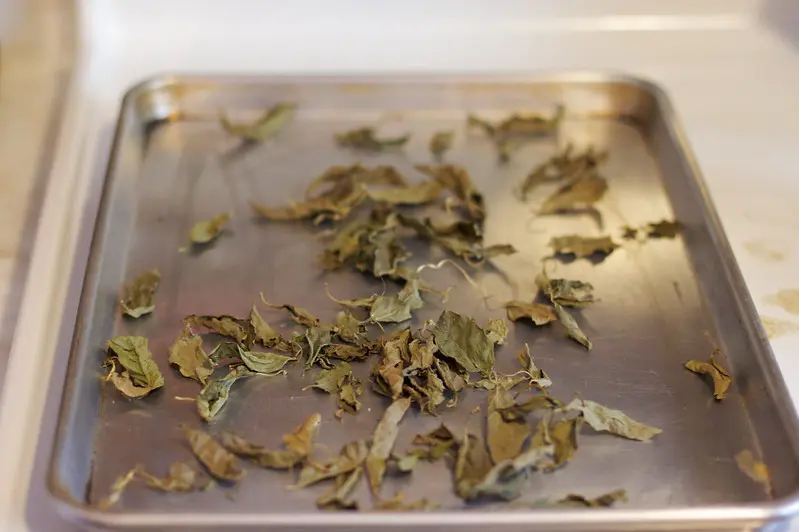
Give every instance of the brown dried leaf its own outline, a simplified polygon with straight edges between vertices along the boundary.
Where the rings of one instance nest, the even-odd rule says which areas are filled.
[[[375,129],[371,127],[363,127],[350,131],[335,135],[335,140],[339,146],[359,150],[377,152],[389,149],[396,149],[404,146],[410,138],[410,134],[403,135],[398,137],[388,138],[377,138]]]
[[[399,431],[399,424],[410,405],[410,398],[398,398],[385,411],[374,432],[372,440],[372,446],[365,460],[366,469],[372,493],[377,497],[386,469],[386,462],[390,456]]]
[[[624,502],[628,501],[626,489],[618,489],[599,496],[595,498],[587,498],[578,494],[569,494],[564,498],[559,501],[557,505],[573,507],[598,508],[605,508],[613,506],[617,502]]]
[[[677,221],[662,220],[661,222],[650,223],[645,226],[646,233],[649,238],[668,238],[672,239],[682,232],[683,226]]]
[[[732,379],[728,371],[721,366],[715,358],[715,354],[720,354],[720,350],[715,350],[710,356],[710,363],[691,360],[685,363],[685,367],[693,373],[710,375],[713,381],[714,389],[714,395],[715,399],[720,400],[725,399],[727,391],[731,385]]]
[[[177,366],[181,374],[185,377],[196,380],[202,384],[205,384],[207,379],[213,371],[209,358],[202,347],[202,338],[198,335],[193,334],[189,325],[187,323],[182,332],[169,349],[168,354],[168,360],[170,364]]]
[[[541,326],[557,320],[557,315],[551,306],[540,304],[514,300],[506,303],[505,307],[507,311],[507,316],[509,320],[514,321],[529,318],[535,326]]]
[[[448,189],[464,204],[469,215],[473,220],[481,222],[485,217],[484,199],[472,182],[466,170],[458,166],[446,164],[447,165],[420,165],[416,166],[417,170],[426,175]]]
[[[391,205],[423,205],[435,201],[443,190],[443,186],[437,181],[426,181],[418,184],[402,187],[382,189],[375,190],[371,189],[367,191],[368,197],[373,201],[385,203]]]
[[[554,303],[554,307],[558,317],[559,321],[563,324],[566,329],[568,337],[573,339],[591,351],[592,347],[592,343],[582,331],[576,321],[561,305]]]
[[[121,303],[122,310],[124,314],[133,318],[137,318],[150,313],[155,309],[154,295],[160,283],[160,274],[157,269],[153,269],[138,276],[131,282],[123,287],[123,293]]]
[[[234,455],[228,451],[207,433],[203,431],[194,429],[183,429],[192,451],[198,460],[214,478],[224,481],[236,482],[245,476],[245,471],[241,469],[238,461]]]
[[[508,421],[502,414],[500,410],[513,406],[515,402],[508,391],[498,386],[492,393],[489,400],[487,416],[487,423],[486,442],[490,456],[494,463],[498,463],[504,460],[516,458],[521,452],[525,442],[530,435],[531,431],[524,418]]]
[[[608,432],[628,439],[647,442],[662,432],[662,430],[639,422],[630,418],[620,410],[611,409],[595,402],[576,398],[564,408],[568,410],[580,412],[585,420],[594,430]]]
[[[565,307],[584,307],[590,305],[596,301],[593,294],[593,286],[589,283],[577,280],[559,279],[550,279],[543,273],[536,276],[536,282],[538,286],[542,291],[552,302]]]
[[[335,484],[331,490],[317,499],[316,504],[319,509],[326,510],[358,510],[358,503],[351,498],[362,478],[363,468],[358,466],[353,472],[340,475],[335,479]]]
[[[545,200],[540,210],[540,214],[554,214],[571,211],[582,210],[589,208],[602,199],[608,188],[607,181],[603,178],[595,174],[587,174],[566,184]]]
[[[197,222],[192,228],[189,233],[189,239],[192,244],[200,245],[209,243],[218,237],[231,217],[229,213],[224,213],[219,215],[215,216],[210,219]]]
[[[550,241],[550,245],[553,249],[555,254],[562,255],[573,255],[577,258],[586,258],[595,255],[602,255],[606,256],[612,253],[618,246],[609,236],[595,237],[583,237],[579,235],[564,235],[566,236],[553,237]]]
[[[573,180],[587,173],[593,173],[598,166],[607,159],[607,152],[595,152],[593,147],[588,147],[585,152],[572,156],[573,145],[568,144],[563,151],[553,156],[548,160],[533,169],[528,175],[520,188],[522,199],[526,200],[530,192],[537,186],[542,183]]]
[[[379,511],[428,511],[440,507],[440,504],[433,503],[424,498],[413,502],[405,502],[405,493],[399,493],[391,499],[376,501],[373,509]]]
[[[224,130],[230,134],[246,141],[257,142],[261,142],[269,139],[275,136],[293,117],[297,106],[293,104],[282,103],[274,106],[266,111],[263,115],[253,122],[249,123],[232,123],[224,114],[220,115],[220,122]]]
[[[187,492],[200,491],[209,487],[211,483],[210,478],[203,476],[193,467],[183,462],[176,462],[170,465],[169,474],[165,477],[158,477],[150,474],[142,470],[138,472],[138,476],[152,489],[167,492]]]
[[[310,456],[313,446],[313,441],[316,435],[321,419],[320,414],[314,413],[298,426],[291,433],[284,436],[283,441],[287,450],[272,451],[262,446],[253,444],[238,435],[226,431],[222,436],[222,445],[231,452],[241,457],[249,459],[262,467],[270,469],[290,469],[301,463]]]
[[[314,463],[305,465],[300,472],[297,483],[290,488],[297,489],[305,487],[326,479],[337,477],[340,475],[353,471],[362,465],[369,451],[369,446],[365,440],[357,440],[344,445],[340,453],[336,458],[324,463]]]
[[[752,452],[748,450],[744,450],[735,455],[736,463],[741,471],[754,481],[762,484],[767,495],[772,496],[773,490],[770,473],[766,464],[761,461],[756,460]]]
[[[234,340],[238,343],[246,343],[250,338],[249,324],[247,320],[242,319],[227,315],[196,315],[192,314],[184,318],[184,322],[190,326],[195,327],[201,327],[219,335],[228,337]]]
[[[429,149],[431,153],[435,158],[439,159],[451,148],[455,134],[453,131],[442,131],[434,134],[431,138],[429,145]]]

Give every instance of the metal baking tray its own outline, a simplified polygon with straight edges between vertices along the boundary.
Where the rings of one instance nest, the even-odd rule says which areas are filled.
[[[472,530],[490,526],[498,530],[749,530],[782,524],[798,508],[799,454],[797,425],[791,402],[695,162],[666,95],[654,84],[625,76],[577,73],[520,79],[350,78],[265,79],[161,77],[134,87],[124,98],[83,288],[48,483],[55,501],[66,518],[107,528],[231,529],[243,527],[303,530],[330,528]],[[512,371],[517,350],[527,341],[536,360],[554,379],[553,393],[567,400],[575,392],[664,429],[650,445],[583,430],[578,454],[563,470],[535,477],[526,495],[514,505],[465,506],[453,493],[450,473],[443,463],[431,464],[384,486],[384,495],[400,490],[441,503],[441,510],[397,516],[384,513],[321,513],[313,501],[326,488],[286,491],[289,475],[253,468],[237,486],[188,495],[158,493],[134,486],[116,507],[104,512],[85,505],[103,497],[116,476],[138,462],[160,473],[174,460],[191,458],[177,425],[201,426],[194,404],[174,397],[195,395],[199,387],[167,366],[166,353],[187,314],[222,313],[245,315],[262,290],[271,301],[301,305],[330,320],[338,308],[324,295],[326,282],[338,297],[364,296],[382,289],[381,284],[353,272],[323,273],[315,259],[325,242],[305,223],[256,223],[247,202],[279,204],[300,196],[309,181],[333,164],[391,164],[410,178],[415,163],[431,161],[426,147],[432,131],[455,129],[456,141],[446,160],[466,167],[487,200],[486,243],[510,242],[521,252],[470,272],[491,297],[487,300],[452,268],[425,271],[425,278],[439,286],[456,285],[445,305],[434,296],[414,320],[415,327],[447,307],[483,319],[503,316],[502,300],[531,297],[550,235],[601,233],[594,219],[578,216],[534,217],[535,201],[521,202],[514,190],[529,170],[568,142],[609,150],[610,158],[602,171],[611,187],[599,207],[607,232],[675,216],[686,228],[678,239],[626,244],[598,265],[582,260],[558,266],[555,274],[593,282],[602,302],[582,311],[578,319],[596,346],[590,353],[564,337],[560,326],[536,329],[517,323],[498,354],[498,369]],[[345,442],[370,435],[386,403],[368,391],[360,414],[336,420],[334,398],[303,388],[314,376],[296,369],[285,378],[253,379],[237,384],[230,403],[212,430],[234,429],[270,446],[312,411],[323,413],[319,453],[334,452]],[[117,334],[146,335],[167,382],[164,389],[142,400],[128,401],[99,380],[105,340]],[[496,118],[516,110],[548,112],[561,103],[568,112],[557,137],[530,143],[501,166],[488,140],[465,129],[465,112],[472,111]],[[218,126],[217,115],[222,108],[237,118],[253,118],[266,107],[286,100],[300,105],[296,119],[274,140],[244,150]],[[156,266],[163,273],[156,312],[145,320],[121,320],[117,306],[119,284],[137,273]],[[359,156],[335,146],[332,134],[367,124],[380,124],[382,131],[414,134],[404,152]],[[434,417],[413,411],[403,421],[396,450],[404,450],[414,434],[435,428],[443,419],[456,427],[481,421],[467,412],[487,399],[485,392],[469,391],[458,407]],[[735,380],[728,400],[714,402],[707,382],[682,368],[688,358],[704,359],[718,346]],[[629,491],[630,501],[612,509],[525,509],[524,504],[573,492],[594,496],[618,487]],[[234,213],[229,231],[201,254],[178,254],[194,221],[225,211]],[[733,455],[749,448],[771,468],[774,499],[738,469]],[[281,313],[261,308],[266,320],[289,327]],[[441,259],[434,251],[421,262]]]

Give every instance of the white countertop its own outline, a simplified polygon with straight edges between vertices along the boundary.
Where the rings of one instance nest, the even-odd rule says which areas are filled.
[[[75,251],[85,254],[88,241],[77,242],[84,212],[93,213],[120,95],[132,84],[156,73],[379,73],[384,72],[521,73],[544,70],[587,69],[616,70],[649,78],[666,87],[684,124],[758,310],[773,330],[772,345],[794,399],[799,395],[799,293],[774,293],[799,288],[799,250],[796,246],[799,214],[794,198],[799,197],[799,28],[799,3],[753,0],[648,2],[631,0],[538,2],[484,0],[376,3],[365,0],[280,2],[153,0],[133,2],[84,0],[80,28],[86,42],[69,97],[35,245],[30,280],[18,316],[17,330],[0,402],[0,434],[4,434],[0,465],[0,530],[70,530],[54,521],[45,497],[43,479],[65,360],[54,356],[54,347],[68,337],[51,332],[63,312],[68,272]],[[43,384],[53,375],[49,398]]]

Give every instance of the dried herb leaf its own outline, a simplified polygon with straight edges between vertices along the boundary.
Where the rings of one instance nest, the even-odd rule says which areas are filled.
[[[525,442],[530,435],[531,431],[524,418],[507,420],[499,410],[514,406],[515,402],[508,391],[498,386],[491,394],[488,405],[486,442],[490,456],[495,464],[505,460],[516,458],[521,452]]]
[[[434,361],[434,365],[437,373],[447,389],[453,392],[458,392],[466,386],[466,379],[451,368],[447,362],[436,358]]]
[[[259,374],[267,376],[274,376],[287,373],[283,369],[287,363],[296,361],[297,358],[276,353],[248,351],[239,348],[239,356],[247,368]]]
[[[254,304],[250,313],[249,321],[253,332],[253,341],[261,343],[264,347],[284,351],[293,351],[296,347],[289,342],[283,339],[281,335],[264,320]]]
[[[427,339],[419,339],[417,338],[412,340],[408,346],[410,364],[402,371],[405,376],[415,374],[422,370],[430,369],[433,365],[435,361],[435,354],[437,350],[434,343]]]
[[[221,378],[209,381],[200,392],[197,398],[197,404],[198,412],[204,420],[209,421],[215,418],[227,402],[229,398],[231,388],[236,381],[242,378],[257,375],[257,373],[251,371],[245,366],[238,366],[230,371],[227,375]]]
[[[164,379],[150,352],[147,339],[140,336],[117,336],[108,341],[107,345],[109,352],[107,356],[107,361],[112,367],[107,379],[111,381],[118,390],[128,397],[135,398],[141,397],[164,385]],[[120,364],[124,370],[121,374],[116,373],[116,363]]]
[[[469,384],[470,387],[481,388],[490,391],[500,388],[507,390],[509,390],[528,379],[524,374],[519,373],[512,375],[496,374]]]
[[[198,316],[193,314],[184,318],[184,322],[193,327],[202,327],[214,333],[231,338],[238,343],[245,343],[249,339],[248,321],[228,315],[217,315],[219,316],[205,315]]]
[[[425,434],[417,434],[411,442],[415,445],[424,447],[424,453],[419,456],[429,461],[435,461],[447,454],[454,451],[458,442],[453,433],[442,423],[439,427]]]
[[[304,327],[309,328],[315,327],[320,324],[320,320],[314,316],[306,309],[301,307],[297,307],[289,304],[278,305],[269,303],[261,293],[261,300],[268,307],[276,309],[283,309],[287,311],[292,319],[298,324]]]
[[[578,235],[566,235],[552,238],[549,245],[553,248],[555,254],[564,255],[573,255],[577,258],[583,258],[590,257],[596,254],[606,256],[612,253],[618,246],[609,236],[595,237],[585,237]]]
[[[234,455],[228,451],[207,433],[203,431],[194,429],[183,429],[193,453],[198,460],[214,478],[224,481],[236,482],[245,476],[245,471],[241,469],[238,461]]]
[[[125,473],[117,477],[112,484],[108,495],[104,498],[96,503],[95,507],[102,510],[106,510],[118,502],[129,484],[136,478],[139,473],[140,467],[137,465]]]
[[[366,190],[361,186],[356,186],[336,196],[327,196],[316,198],[302,202],[294,202],[287,206],[279,207],[271,207],[253,202],[250,205],[255,214],[268,220],[277,221],[293,221],[307,219],[314,219],[315,224],[328,220],[337,221],[347,218],[352,210],[360,204],[366,197]]]
[[[220,116],[220,122],[224,130],[230,134],[247,141],[256,142],[261,142],[269,139],[275,136],[293,118],[296,108],[295,104],[280,103],[274,106],[265,112],[263,115],[253,122],[240,124],[231,123],[224,114]]]
[[[588,174],[580,177],[564,185],[545,200],[540,210],[540,214],[550,214],[587,209],[602,199],[608,188],[607,181],[603,178],[595,174]]]
[[[343,362],[330,369],[322,370],[317,374],[317,378],[312,386],[316,388],[338,397],[340,407],[351,413],[357,412],[360,408],[361,404],[357,398],[359,394],[357,386],[358,380],[353,376],[351,366],[348,362]]]
[[[350,313],[345,311],[340,311],[336,317],[336,321],[335,332],[337,336],[346,342],[354,344],[360,344],[364,341],[366,333],[366,328],[364,324]]]
[[[479,438],[464,431],[464,435],[459,443],[454,471],[455,489],[457,495],[464,500],[470,500],[474,498],[473,491],[485,478],[492,469],[491,459],[483,443]]]
[[[465,317],[451,311],[444,310],[432,330],[437,348],[445,356],[452,359],[467,372],[478,372],[486,376],[490,375],[495,363],[494,344],[484,330],[478,326],[472,318]]]
[[[290,433],[282,438],[287,450],[272,451],[262,446],[253,444],[238,435],[229,432],[223,433],[221,441],[225,448],[236,455],[251,460],[263,468],[274,469],[290,469],[304,461],[311,453],[314,439],[321,421],[321,414],[315,413],[310,416]]]
[[[371,490],[374,495],[378,494],[386,469],[386,462],[390,456],[399,431],[399,424],[410,405],[410,398],[398,398],[385,411],[374,432],[372,440],[372,446],[365,460],[365,464]]]
[[[556,132],[565,113],[563,106],[558,106],[553,116],[548,117],[538,114],[523,114],[515,113],[495,125],[470,113],[467,117],[467,124],[471,127],[476,127],[482,130],[492,141],[497,149],[501,161],[507,161],[513,148],[517,147],[522,141],[552,134]]]
[[[358,150],[379,152],[388,149],[401,148],[406,144],[410,138],[410,134],[403,135],[398,137],[388,138],[377,138],[375,129],[371,127],[363,127],[343,133],[335,135],[335,139],[339,146]]]
[[[308,464],[300,471],[298,482],[291,488],[296,489],[305,487],[326,479],[337,477],[355,470],[362,465],[369,451],[369,447],[366,441],[362,440],[356,440],[343,446],[339,456],[327,462],[319,464]]]
[[[541,447],[531,447],[512,459],[507,459],[496,464],[479,483],[473,486],[465,499],[470,500],[482,498],[498,498],[502,500],[511,500],[519,497],[522,491],[527,484],[532,472],[552,467],[554,450],[553,446],[543,446]]]
[[[444,164],[446,165],[420,165],[416,166],[417,170],[426,175],[451,191],[464,205],[470,217],[477,222],[482,221],[485,217],[484,199],[472,182],[466,170],[456,165]]]
[[[540,421],[531,441],[531,447],[536,448],[547,447],[554,444],[554,464],[546,469],[551,470],[561,466],[572,458],[578,449],[578,437],[579,431],[584,421],[583,417],[576,417],[571,419],[562,419],[558,421],[552,422],[549,418],[545,418]]]
[[[308,344],[309,349],[306,362],[306,368],[312,368],[317,362],[321,362],[321,350],[332,342],[331,333],[330,328],[323,326],[314,326],[307,329],[305,334],[305,338]]]
[[[593,173],[598,166],[607,159],[607,152],[595,152],[593,147],[588,147],[585,152],[572,156],[573,146],[569,143],[563,151],[553,156],[548,160],[533,169],[526,178],[521,187],[522,200],[526,200],[531,191],[541,183],[573,180],[587,173]]]
[[[384,511],[428,511],[438,508],[440,505],[430,502],[424,498],[417,501],[409,502],[405,502],[405,493],[399,493],[391,499],[376,501],[373,510]]]
[[[306,199],[311,199],[316,197],[340,195],[344,191],[359,185],[372,186],[407,186],[406,180],[391,166],[381,165],[369,168],[358,164],[347,166],[331,166],[312,181],[306,189],[305,194]],[[328,190],[318,191],[326,186]]]
[[[486,333],[489,340],[496,345],[503,345],[508,333],[507,323],[502,319],[489,319],[487,323],[483,328]]]
[[[429,145],[429,149],[432,155],[438,159],[440,158],[451,148],[455,135],[453,131],[442,131],[440,132],[436,132],[431,138]]]
[[[443,190],[443,186],[437,181],[426,181],[419,184],[393,188],[375,190],[371,189],[367,191],[367,195],[371,200],[384,203],[391,205],[423,205],[435,201]]]
[[[184,329],[169,349],[168,356],[168,360],[170,364],[177,366],[181,374],[185,377],[196,380],[202,384],[205,384],[207,379],[213,371],[209,358],[202,347],[202,338],[198,335],[193,334],[189,325],[185,325]]]
[[[508,319],[512,321],[516,321],[529,318],[535,326],[541,326],[557,320],[557,315],[552,307],[538,303],[531,303],[515,300],[510,301],[505,304]]]
[[[336,478],[335,484],[331,490],[317,499],[316,504],[319,509],[326,510],[358,510],[358,503],[351,498],[362,477],[363,467],[358,467],[350,473],[341,475]]]
[[[588,337],[583,333],[574,319],[560,304],[554,303],[555,310],[560,321],[566,329],[568,337],[573,339],[590,350],[592,349],[592,344]]]
[[[517,353],[517,359],[521,366],[524,373],[528,378],[531,385],[535,386],[541,389],[549,388],[552,384],[552,381],[544,370],[537,367],[533,360],[532,356],[530,352],[529,345],[525,343],[525,347]]]
[[[720,400],[724,399],[732,381],[729,372],[720,365],[714,357],[721,352],[717,350],[710,354],[710,362],[703,362],[692,360],[685,363],[685,367],[694,373],[710,375],[713,381],[715,399]]]
[[[510,422],[524,420],[529,413],[539,410],[550,410],[561,409],[565,406],[562,402],[547,394],[536,394],[520,402],[512,402],[508,405],[496,409],[505,421]]]
[[[648,237],[653,238],[675,238],[683,229],[682,224],[676,221],[663,220],[659,222],[647,224],[645,229]]]
[[[581,399],[575,399],[564,408],[568,410],[580,412],[585,420],[594,430],[608,432],[628,439],[647,442],[663,430],[633,420],[621,411],[608,408],[595,402]]]
[[[382,295],[375,297],[370,309],[370,320],[377,323],[400,323],[408,320],[412,318],[412,311],[422,308],[424,304],[419,292],[419,282],[415,279],[410,279],[400,291],[391,296]]]
[[[123,293],[121,303],[122,310],[124,314],[133,318],[137,318],[150,313],[155,309],[154,295],[160,283],[160,273],[157,268],[143,273],[137,277],[130,283],[123,287]]]
[[[736,463],[741,471],[754,481],[762,484],[767,495],[772,496],[773,490],[770,473],[766,464],[755,459],[753,453],[748,450],[744,450],[735,455]]]
[[[558,502],[559,505],[574,507],[596,508],[613,506],[617,502],[624,502],[628,501],[626,489],[618,489],[599,496],[595,498],[587,498],[578,494],[569,494]]]
[[[323,359],[336,359],[346,361],[358,361],[366,359],[372,352],[370,345],[365,344],[357,346],[342,344],[332,344],[324,347],[322,350],[320,358]]]
[[[202,475],[193,467],[183,462],[176,462],[170,465],[169,474],[165,477],[158,477],[150,474],[145,471],[139,471],[138,474],[151,489],[167,492],[190,492],[203,490],[210,486],[210,479]]]
[[[419,405],[422,410],[426,411],[432,415],[437,415],[436,407],[445,401],[445,397],[444,393],[446,389],[442,380],[433,371],[427,370],[418,375],[407,377],[403,391],[408,393]]]
[[[552,302],[565,307],[584,307],[590,305],[596,301],[593,294],[593,286],[589,283],[576,280],[560,279],[549,279],[545,274],[541,274],[536,277],[536,282],[539,287]]]
[[[217,366],[221,361],[229,359],[240,359],[239,352],[240,345],[236,342],[220,342],[208,355],[209,361],[213,366]]]
[[[231,217],[227,212],[219,215],[215,216],[208,220],[204,220],[196,223],[189,232],[189,239],[192,244],[206,244],[214,240],[220,234]]]

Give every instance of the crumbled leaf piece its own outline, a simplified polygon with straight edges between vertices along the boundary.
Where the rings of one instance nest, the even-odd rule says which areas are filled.
[[[439,196],[444,188],[438,181],[426,181],[418,184],[392,188],[380,189],[369,189],[367,192],[368,197],[373,201],[385,203],[391,205],[423,205],[435,201]]]
[[[401,148],[407,143],[410,138],[410,134],[389,138],[378,138],[375,129],[371,127],[363,127],[343,133],[335,135],[335,139],[339,146],[360,150],[377,152],[389,149]]]
[[[557,315],[551,306],[538,303],[513,300],[505,304],[508,319],[512,321],[517,321],[523,319],[530,319],[534,325],[541,326],[557,320]]]
[[[622,238],[626,240],[633,240],[638,238],[639,230],[636,228],[626,225],[621,227],[622,234]]]
[[[435,358],[433,363],[437,373],[447,389],[453,392],[458,392],[466,386],[466,379],[454,370],[450,366],[446,361]]]
[[[312,368],[317,362],[322,363],[321,357],[322,349],[331,343],[332,340],[330,328],[323,326],[314,326],[306,329],[305,337],[309,348],[306,363],[306,368]]]
[[[593,173],[598,166],[607,159],[607,152],[595,152],[593,147],[588,147],[585,152],[572,156],[573,146],[569,143],[563,150],[533,169],[527,176],[521,187],[522,200],[526,200],[531,191],[541,183],[573,180],[585,174]]]
[[[744,450],[735,455],[736,463],[741,471],[754,481],[762,484],[767,495],[772,496],[773,492],[770,473],[768,468],[764,462],[755,459],[753,453],[749,450]]]
[[[328,220],[337,221],[348,217],[352,210],[367,198],[365,186],[352,179],[337,183],[333,188],[322,195],[299,202],[291,202],[288,206],[272,207],[251,202],[251,207],[257,215],[268,220],[279,221],[286,221],[308,219],[313,219],[316,224]]]
[[[390,499],[377,501],[374,505],[374,510],[381,511],[428,511],[438,508],[440,505],[431,502],[424,498],[416,501],[410,502],[405,501],[405,493],[399,493]]]
[[[487,323],[483,328],[485,331],[489,340],[496,345],[503,345],[508,333],[507,323],[502,319],[489,319]]]
[[[250,460],[264,468],[273,469],[289,469],[303,462],[311,453],[314,440],[322,417],[316,412],[310,416],[291,433],[285,436],[283,440],[286,450],[272,451],[262,446],[253,444],[238,435],[228,432],[222,435],[221,442],[224,447],[236,455]]]
[[[458,221],[448,224],[436,224],[430,220],[421,221],[412,217],[403,215],[399,217],[400,222],[406,227],[415,231],[418,236],[435,243],[471,264],[477,266],[494,257],[513,254],[518,251],[511,245],[507,244],[500,244],[484,247],[481,229],[476,221]]]
[[[306,308],[298,307],[288,304],[277,305],[279,304],[270,304],[261,293],[261,298],[263,303],[270,308],[286,310],[294,321],[298,324],[304,327],[309,328],[318,326],[321,323],[319,319],[311,314]]]
[[[365,440],[357,440],[344,445],[339,455],[335,458],[327,462],[321,463],[310,463],[304,466],[299,475],[298,482],[290,488],[297,489],[305,487],[326,479],[333,478],[350,472],[361,466],[366,458],[369,451],[369,446]]]
[[[189,325],[185,325],[184,329],[169,349],[168,354],[168,360],[170,364],[177,366],[181,374],[185,377],[196,380],[202,384],[205,384],[207,379],[213,371],[209,358],[202,347],[202,338],[198,335],[193,334]]]
[[[435,133],[431,138],[429,145],[429,149],[431,153],[435,158],[440,159],[452,146],[455,135],[453,131],[441,131]]]
[[[257,373],[251,371],[245,366],[238,366],[230,371],[227,375],[218,379],[210,380],[200,392],[197,398],[197,404],[198,412],[204,420],[209,421],[215,418],[227,402],[229,398],[231,388],[235,382],[242,378],[257,375]]]
[[[239,359],[239,351],[240,345],[236,342],[220,342],[208,355],[209,361],[213,366],[217,366],[222,361],[228,359]]]
[[[137,318],[150,313],[155,309],[154,295],[160,283],[160,273],[157,269],[153,269],[138,276],[131,282],[123,287],[123,293],[121,303],[122,310],[124,314],[133,318]]]
[[[504,420],[509,422],[514,421],[524,420],[529,413],[539,410],[552,410],[561,409],[565,406],[562,402],[547,394],[536,394],[520,402],[512,402],[506,406],[500,407],[495,410],[500,413]]]
[[[555,449],[551,446],[543,446],[539,447],[531,447],[512,459],[507,459],[497,463],[485,476],[479,483],[472,487],[465,499],[471,500],[482,498],[497,498],[503,500],[511,500],[519,497],[533,472],[546,469],[552,466]]]
[[[230,134],[246,141],[257,142],[261,142],[269,139],[275,136],[278,132],[284,128],[293,117],[297,106],[295,104],[281,103],[274,106],[263,113],[261,117],[250,123],[232,123],[224,114],[220,115],[220,122],[224,130]]]
[[[545,200],[540,210],[540,214],[554,214],[591,208],[596,203],[602,199],[608,188],[607,181],[599,175],[589,174],[580,177],[564,185]]]
[[[524,418],[508,420],[503,416],[500,410],[514,405],[515,403],[509,392],[499,386],[492,393],[489,400],[487,416],[487,423],[486,442],[490,456],[494,463],[498,463],[504,460],[516,458],[521,452],[525,442],[531,434],[531,430]]]
[[[536,277],[536,284],[552,302],[565,307],[584,307],[596,302],[593,292],[594,288],[590,283],[584,282],[578,280],[558,279],[549,279],[545,274],[541,274]]]
[[[223,481],[227,481],[234,482],[244,477],[245,471],[241,469],[237,458],[207,433],[203,431],[194,429],[183,429],[193,453],[198,460],[214,478]]]
[[[189,239],[192,244],[205,244],[209,243],[218,237],[231,217],[227,212],[219,215],[215,216],[210,219],[197,222],[192,228],[189,233]]]
[[[158,477],[150,474],[145,471],[140,471],[138,474],[151,489],[167,492],[187,492],[200,491],[206,489],[210,484],[210,479],[202,475],[193,467],[183,462],[176,462],[170,465],[169,474],[165,477]]]
[[[274,353],[267,352],[245,351],[239,347],[239,356],[243,363],[252,371],[265,376],[274,376],[286,373],[284,369],[285,365],[291,362],[295,362],[297,358],[290,356]]]
[[[490,375],[495,363],[494,345],[485,330],[479,327],[472,318],[465,317],[448,310],[444,310],[432,330],[436,346],[443,355],[453,360],[467,372],[478,372],[486,376]]]
[[[553,248],[554,253],[558,255],[573,255],[577,258],[585,258],[597,255],[607,256],[613,252],[618,246],[609,236],[595,237],[585,237],[578,235],[566,235],[552,238],[549,245]]]
[[[386,469],[386,462],[390,456],[399,431],[399,424],[410,405],[410,398],[398,398],[385,411],[374,432],[372,440],[372,446],[365,460],[365,464],[370,486],[372,493],[376,496],[381,486]]]
[[[619,489],[604,494],[594,498],[590,498],[577,494],[569,494],[557,503],[563,506],[593,508],[610,507],[619,502],[624,502],[628,501],[626,489]]]
[[[546,468],[551,470],[562,466],[572,458],[578,449],[578,437],[579,431],[584,421],[583,417],[577,417],[570,419],[563,419],[553,422],[548,418],[541,419],[531,441],[531,447],[536,448],[554,445],[554,461],[551,467]]]
[[[558,317],[559,321],[563,324],[566,329],[568,337],[573,339],[591,351],[592,347],[592,343],[582,331],[574,318],[560,304],[554,303],[554,307]]]
[[[319,509],[326,510],[358,510],[358,503],[351,498],[362,478],[363,471],[363,467],[358,467],[349,473],[336,477],[334,487],[328,492],[317,499],[316,504]]]
[[[258,311],[254,304],[250,313],[249,320],[253,335],[252,340],[259,343],[267,348],[275,349],[286,352],[291,351],[295,348],[291,343],[282,338],[280,334],[265,321]]]
[[[417,434],[412,441],[413,445],[423,446],[424,454],[419,455],[429,461],[435,461],[441,458],[445,455],[454,451],[458,442],[453,433],[442,423],[439,427],[425,434]]]
[[[418,463],[425,455],[425,451],[421,449],[415,449],[416,452],[411,451],[403,457],[400,457],[393,455],[387,460],[387,471],[389,471],[393,474],[406,474],[412,472]]]
[[[364,167],[359,164],[348,166],[331,166],[309,184],[305,192],[305,199],[311,199],[325,197],[340,197],[346,194],[351,189],[366,186],[407,186],[406,180],[391,166]]]
[[[552,384],[552,381],[545,371],[537,367],[533,360],[532,356],[530,352],[529,345],[525,343],[525,347],[517,353],[517,359],[521,366],[524,373],[528,378],[531,385],[535,386],[541,389],[549,388]]]
[[[408,320],[412,318],[412,311],[420,309],[424,306],[424,302],[421,298],[419,291],[419,282],[415,279],[410,279],[400,291],[391,296],[380,295],[375,298],[370,309],[370,320],[377,323],[400,323]]]
[[[492,391],[498,388],[502,388],[506,390],[510,390],[527,379],[525,375],[521,373],[510,375],[496,374],[469,384],[470,387],[485,389],[485,390]]]
[[[663,221],[647,224],[645,229],[646,233],[649,238],[675,238],[683,229],[682,224],[676,221],[662,220]]]
[[[228,315],[220,315],[216,316],[208,315],[202,315],[198,316],[193,314],[184,318],[184,322],[193,327],[201,327],[219,335],[228,337],[234,340],[238,343],[244,343],[250,339],[247,320],[245,320]]]
[[[437,350],[432,340],[415,338],[408,344],[409,358],[409,365],[403,371],[404,375],[416,374],[421,370],[425,370],[431,368],[435,361],[435,354]]]
[[[467,116],[467,124],[471,127],[476,127],[480,129],[491,139],[497,150],[501,161],[508,161],[511,150],[525,140],[550,135],[556,132],[565,113],[563,106],[558,106],[555,112],[550,118],[539,114],[523,114],[515,113],[497,124],[493,124],[476,116],[471,114]]]
[[[473,184],[466,170],[456,165],[444,164],[446,165],[420,165],[416,166],[417,170],[426,175],[451,191],[464,205],[470,217],[474,220],[480,222],[485,218],[485,209],[483,197]]]
[[[427,370],[418,375],[413,375],[406,378],[406,383],[402,390],[412,397],[419,405],[420,409],[433,415],[437,415],[436,407],[445,401],[445,397],[444,393],[446,388],[442,380],[432,371]]]
[[[628,439],[647,442],[662,432],[662,430],[639,422],[630,418],[620,410],[611,409],[592,401],[576,398],[564,408],[568,410],[580,412],[585,420],[594,430],[608,432]]]
[[[455,489],[457,495],[464,500],[470,500],[474,498],[473,491],[485,478],[492,469],[492,462],[482,440],[464,430],[463,438],[459,441],[454,471]]]
[[[338,397],[339,401],[339,406],[350,413],[355,413],[360,409],[361,403],[357,398],[360,393],[357,379],[353,376],[350,364],[346,362],[342,362],[330,369],[322,370],[317,374],[317,378],[312,386],[316,388]]]
[[[107,377],[121,393],[130,398],[138,398],[146,395],[164,385],[164,379],[150,352],[147,339],[140,336],[117,336],[108,341],[107,347],[109,351],[106,364],[111,365],[111,369]],[[120,373],[116,373],[116,363],[120,364],[124,370]]]
[[[710,356],[710,363],[691,360],[685,363],[686,368],[696,374],[701,374],[710,375],[712,379],[714,388],[714,395],[715,399],[720,400],[726,398],[726,393],[731,384],[732,379],[728,371],[719,364],[715,357],[716,354],[720,354],[720,350],[715,350]]]
[[[115,479],[111,486],[109,493],[106,497],[99,501],[95,505],[98,509],[105,510],[116,504],[120,499],[127,487],[137,476],[140,470],[139,466],[136,466]]]
[[[340,311],[336,317],[335,334],[344,341],[353,344],[359,344],[363,342],[366,336],[366,328],[364,324],[350,313],[345,311]]]
[[[323,347],[321,354],[320,359],[334,359],[346,361],[358,361],[366,359],[372,353],[371,344],[354,345],[340,344],[331,344]]]

